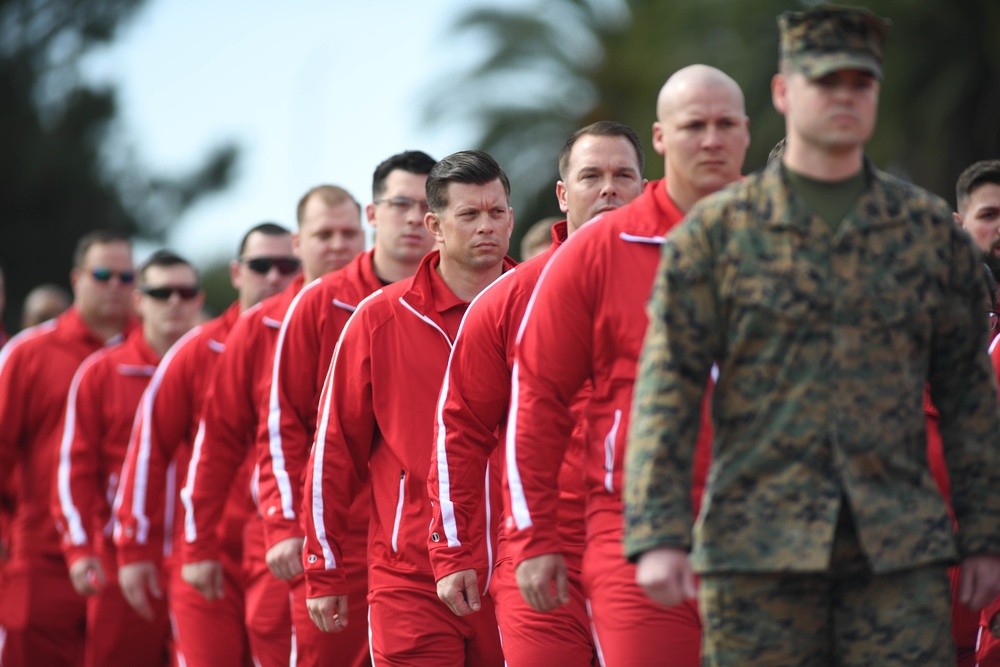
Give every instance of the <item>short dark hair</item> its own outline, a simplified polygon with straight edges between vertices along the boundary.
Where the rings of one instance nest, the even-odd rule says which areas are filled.
[[[258,233],[270,236],[285,236],[291,234],[290,230],[274,222],[262,222],[252,227],[246,232],[241,241],[237,257],[242,257],[245,251],[247,242],[250,236],[254,233]]]
[[[568,174],[570,155],[575,144],[582,136],[589,136],[623,137],[628,140],[635,150],[639,165],[640,178],[644,172],[645,158],[641,143],[635,131],[627,125],[614,121],[601,120],[579,129],[568,138],[560,151],[558,159],[558,168],[561,179],[566,179]]]
[[[958,210],[962,208],[975,189],[984,184],[993,184],[1000,185],[1000,160],[993,159],[989,160],[982,160],[972,164],[963,171],[958,179],[956,187],[956,202]]]
[[[81,269],[85,255],[92,246],[113,243],[126,243],[131,250],[131,242],[130,238],[124,231],[116,229],[98,229],[86,233],[79,239],[76,245],[73,256],[73,266]]]
[[[313,187],[302,196],[297,204],[296,213],[297,222],[300,229],[302,224],[306,206],[309,200],[315,196],[320,198],[327,207],[335,207],[345,203],[350,202],[354,204],[360,215],[361,207],[357,200],[346,189],[335,185],[324,184]]]
[[[400,170],[419,175],[426,175],[430,173],[435,164],[435,160],[427,154],[421,151],[408,150],[391,156],[379,164],[374,171],[373,175],[372,190],[373,200],[380,198],[385,191],[386,181],[392,171]]]
[[[162,249],[154,252],[139,268],[139,277],[140,283],[145,283],[146,274],[149,268],[154,267],[167,267],[181,265],[191,268],[194,272],[197,280],[198,278],[198,271],[189,261],[172,251],[167,249]]]
[[[483,185],[499,179],[509,200],[510,192],[509,178],[493,157],[483,151],[475,150],[467,150],[451,154],[435,164],[428,177],[426,188],[429,209],[437,213],[448,207],[447,186],[452,182],[479,185]]]

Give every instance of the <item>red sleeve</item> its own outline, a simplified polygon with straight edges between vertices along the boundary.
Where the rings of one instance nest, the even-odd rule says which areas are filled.
[[[29,356],[22,346],[30,334],[26,333],[16,337],[6,344],[0,352],[0,424],[4,424],[0,431],[0,498],[12,495],[12,473],[21,454],[22,435],[26,426],[25,422],[28,410],[27,401],[30,395],[30,379],[32,374],[27,362]]]
[[[196,328],[187,334],[170,349],[159,365],[139,404],[115,502],[115,539],[119,564],[124,564],[142,560],[159,561],[162,557],[165,532],[174,528],[166,524],[168,477],[172,462],[193,418],[194,398],[189,379],[194,372],[202,372],[196,355],[201,341],[200,329]]]
[[[585,270],[593,259],[581,255],[583,245],[570,241],[559,249],[541,274],[522,322],[516,346],[506,452],[507,478],[505,497],[519,545],[524,547],[515,557],[515,565],[528,558],[563,551],[557,526],[560,469],[575,423],[572,407],[575,395],[592,371],[594,313],[594,272]]]
[[[261,340],[255,325],[263,326],[252,314],[240,320],[226,340],[225,348],[219,356],[214,376],[207,392],[204,413],[195,442],[186,480],[180,496],[185,508],[183,560],[189,562],[219,559],[218,527],[231,489],[247,453],[248,446],[255,434],[260,398],[254,395],[253,388],[258,359],[268,353],[259,344]]]
[[[358,558],[357,554],[344,554],[342,548],[349,531],[349,507],[368,475],[368,462],[375,430],[375,423],[372,400],[370,328],[363,303],[348,323],[336,348],[320,400],[315,442],[307,465],[303,511],[306,535],[303,555],[308,598],[332,595],[346,595],[348,590],[343,565],[345,558]]]
[[[100,472],[101,442],[107,430],[103,418],[102,403],[105,398],[101,389],[107,385],[107,377],[102,371],[106,366],[95,362],[104,356],[104,352],[98,352],[83,363],[74,376],[68,395],[63,433],[60,443],[56,475],[57,482],[52,505],[52,513],[62,537],[61,546],[68,566],[81,557],[95,555],[92,536],[101,530],[102,505],[106,508]]]
[[[433,520],[430,527],[429,556],[435,579],[463,570],[476,568],[473,558],[475,548],[469,533],[470,523],[485,497],[484,483],[488,459],[497,446],[497,430],[507,412],[511,376],[507,363],[505,318],[497,314],[497,297],[505,292],[503,288],[510,278],[503,278],[477,297],[468,308],[452,350],[438,403],[435,427],[435,445],[432,455],[428,485]]]
[[[285,539],[304,536],[298,513],[303,504],[302,481],[315,429],[319,393],[312,379],[314,370],[325,363],[320,358],[320,343],[317,323],[322,304],[322,282],[313,282],[304,288],[292,302],[284,318],[275,347],[268,403],[267,422],[268,446],[260,451],[259,490],[261,512],[264,518],[266,545],[270,547]]]

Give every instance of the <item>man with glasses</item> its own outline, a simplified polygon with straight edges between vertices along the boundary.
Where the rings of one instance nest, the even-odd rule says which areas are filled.
[[[185,333],[194,326],[204,299],[195,270],[187,261],[170,251],[157,251],[139,269],[139,290],[134,292],[134,303],[142,323],[119,345],[104,348],[88,357],[77,371],[69,391],[64,430],[59,451],[57,471],[57,492],[52,512],[62,536],[62,547],[73,587],[88,600],[85,665],[145,666],[158,664],[165,654],[170,630],[165,600],[156,601],[154,622],[145,622],[127,604],[117,583],[117,570],[111,533],[111,502],[116,492],[138,402],[163,354]]]
[[[115,504],[115,538],[119,567],[119,582],[127,602],[146,620],[154,617],[151,598],[162,598],[165,582],[170,588],[169,605],[173,620],[178,661],[190,666],[243,666],[247,658],[244,591],[241,560],[244,528],[255,512],[249,490],[254,457],[247,457],[229,490],[224,514],[218,529],[219,552],[223,564],[224,598],[210,601],[182,580],[175,546],[181,546],[188,515],[174,508],[182,509],[177,490],[182,489],[193,449],[198,447],[206,392],[229,333],[241,313],[264,298],[277,294],[299,275],[299,263],[292,251],[291,232],[273,223],[261,223],[250,230],[241,243],[239,258],[231,263],[231,277],[239,298],[222,316],[195,328],[179,340],[162,359],[140,403]]]
[[[212,601],[222,595],[222,565],[215,533],[224,508],[226,493],[231,486],[241,461],[249,454],[261,461],[268,445],[266,414],[274,347],[285,312],[304,284],[341,269],[364,249],[359,203],[344,189],[330,184],[309,189],[297,206],[298,230],[293,236],[294,253],[302,259],[303,272],[282,293],[261,302],[244,313],[227,338],[207,399],[202,425],[204,435],[190,462],[186,485],[181,496],[189,519],[185,527],[182,577]],[[247,625],[253,657],[262,667],[288,665],[293,649],[293,630],[288,583],[272,575],[266,564],[262,518],[257,512],[246,528],[243,557],[246,582]],[[298,665],[306,664],[305,658],[313,653],[314,635],[321,635],[307,618],[305,627],[295,627],[294,649]]]
[[[367,220],[375,229],[374,247],[343,269],[306,286],[291,305],[282,324],[275,352],[266,413],[261,417],[267,428],[267,446],[261,448],[260,505],[265,524],[268,564],[275,576],[290,581],[293,597],[293,618],[299,640],[299,661],[311,666],[336,653],[344,665],[353,666],[369,664],[367,627],[363,619],[337,635],[318,632],[308,615],[302,560],[304,529],[300,514],[304,469],[313,440],[319,396],[340,333],[359,302],[387,284],[412,276],[435,242],[422,222],[427,211],[425,183],[435,160],[421,151],[408,151],[389,157],[377,166],[373,174],[372,203],[365,207]],[[363,557],[347,563],[352,618],[366,618],[367,564]],[[369,511],[368,495],[361,493],[351,508],[352,530],[349,539],[352,552],[365,554]]]
[[[135,325],[132,304],[135,277],[129,238],[119,231],[105,230],[88,233],[78,241],[70,277],[74,296],[73,306],[57,318],[19,333],[0,351],[0,475],[0,496],[8,495],[14,469],[20,469],[19,490],[10,536],[11,558],[3,571],[0,611],[5,638],[0,663],[6,666],[35,665],[81,665],[85,641],[86,601],[73,589],[60,548],[59,536],[49,512],[54,480],[55,462],[63,430],[62,415],[74,373],[85,358],[111,341],[118,341]]]

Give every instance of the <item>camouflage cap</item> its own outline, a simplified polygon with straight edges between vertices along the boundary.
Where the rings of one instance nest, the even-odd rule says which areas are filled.
[[[882,80],[882,47],[890,25],[889,21],[861,7],[846,7],[830,5],[821,5],[807,12],[784,12],[778,18],[780,37],[780,64],[801,72],[811,80],[842,69],[856,69],[868,72]]]

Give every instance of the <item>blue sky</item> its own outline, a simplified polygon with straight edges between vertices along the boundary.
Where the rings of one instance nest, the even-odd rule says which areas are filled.
[[[174,225],[167,244],[202,264],[219,257],[230,257],[243,231],[260,220],[274,220],[293,227],[295,202],[309,187],[324,182],[345,186],[364,204],[370,200],[371,171],[385,157],[408,148],[423,149],[436,158],[471,146],[469,127],[430,128],[420,125],[420,111],[428,83],[456,67],[456,61],[476,52],[475,44],[448,34],[449,20],[478,1],[472,0],[388,0],[364,3],[311,0],[283,2],[219,0],[150,0],[109,47],[88,57],[85,67],[89,80],[114,82],[118,87],[122,120],[120,136],[139,161],[157,173],[181,173],[195,165],[210,148],[225,140],[234,140],[243,148],[238,178],[230,189],[197,205]]]

